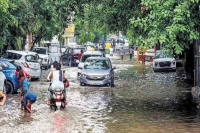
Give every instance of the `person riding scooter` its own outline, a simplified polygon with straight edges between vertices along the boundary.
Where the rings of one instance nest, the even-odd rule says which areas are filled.
[[[48,81],[51,81],[50,85],[48,89],[48,100],[47,104],[50,105],[50,100],[53,99],[53,94],[51,93],[55,90],[63,90],[64,100],[66,105],[66,93],[64,85],[64,83],[66,80],[65,76],[64,78],[64,73],[61,69],[61,64],[56,61],[54,61],[53,66],[55,69],[56,70],[52,70],[49,74],[47,78]]]

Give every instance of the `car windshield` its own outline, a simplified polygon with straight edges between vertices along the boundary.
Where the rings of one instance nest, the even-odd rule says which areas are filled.
[[[26,55],[25,58],[26,61],[29,62],[37,62],[37,57],[33,55]]]
[[[92,59],[88,60],[86,60],[84,65],[84,69],[110,69],[111,67],[110,62],[107,60]]]
[[[40,48],[34,48],[34,50],[33,51],[39,54],[44,54],[45,56],[46,52],[46,49]]]
[[[156,53],[155,58],[155,59],[162,58],[169,58],[169,54],[165,53]]]
[[[81,62],[85,62],[86,59],[90,57],[102,57],[102,55],[83,55],[81,59]]]

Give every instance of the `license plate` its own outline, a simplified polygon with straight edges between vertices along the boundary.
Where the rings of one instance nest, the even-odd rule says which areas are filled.
[[[61,106],[61,102],[56,102],[56,106]]]
[[[92,81],[91,80],[90,85],[100,85],[101,83],[101,81]]]

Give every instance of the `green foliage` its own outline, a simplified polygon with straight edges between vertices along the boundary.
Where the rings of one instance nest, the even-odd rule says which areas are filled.
[[[161,44],[164,46],[164,50],[168,50],[173,51],[178,54],[179,54],[186,48],[196,39],[198,38],[199,34],[196,30],[199,22],[199,17],[198,0],[178,0],[180,1],[174,0],[155,0],[157,1],[149,0],[142,0],[141,5],[148,7],[146,8],[146,12],[149,12],[145,15],[146,16],[142,15],[139,17],[134,17],[131,19],[131,23],[132,27],[131,29],[133,32],[134,43],[139,46],[143,48],[151,48],[155,46],[157,44]]]

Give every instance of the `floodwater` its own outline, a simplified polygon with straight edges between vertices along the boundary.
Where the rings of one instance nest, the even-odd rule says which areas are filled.
[[[0,107],[0,120],[1,132],[6,133],[43,133],[41,132],[50,133],[200,133],[200,116],[199,111],[196,106],[192,101],[191,92],[191,86],[184,81],[177,78],[174,72],[153,73],[150,67],[142,66],[134,66],[133,62],[127,64],[125,60],[123,63],[113,64],[117,67],[115,78],[115,88],[85,87],[79,87],[78,81],[76,78],[76,74],[77,68],[73,67],[71,68],[65,67],[66,74],[70,82],[70,86],[67,92],[67,96],[68,106],[63,110],[52,111],[46,104],[48,83],[41,81],[37,82],[37,81],[32,82],[32,90],[38,94],[38,100],[32,105],[33,114],[24,113],[24,112],[20,110],[20,94],[9,95],[5,106]],[[44,77],[46,76],[48,72],[44,72]]]

